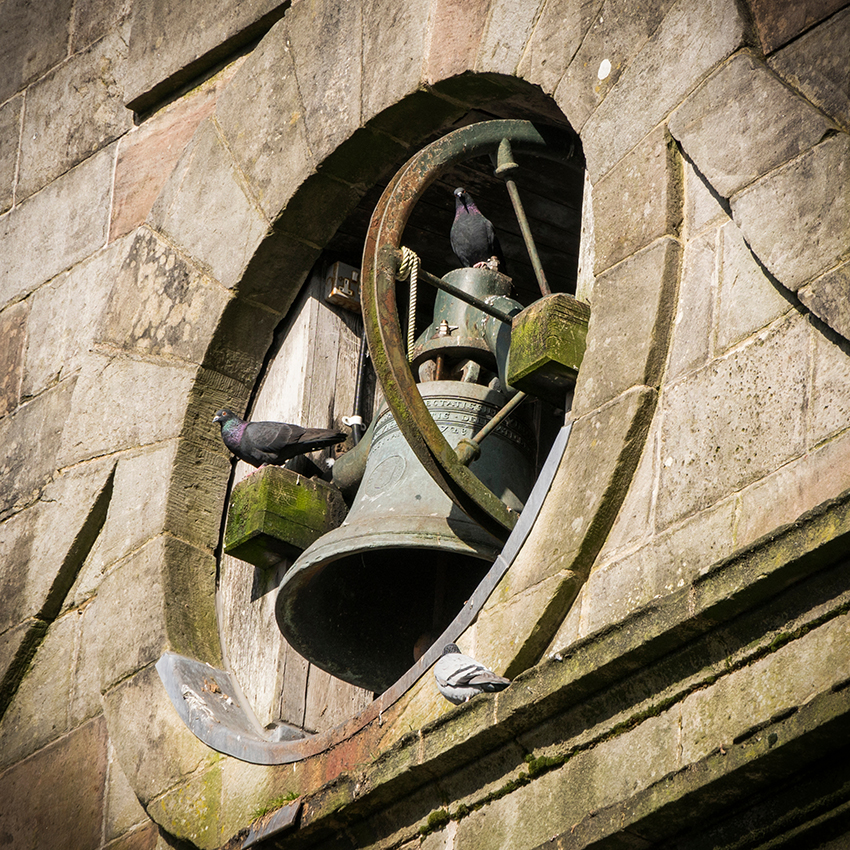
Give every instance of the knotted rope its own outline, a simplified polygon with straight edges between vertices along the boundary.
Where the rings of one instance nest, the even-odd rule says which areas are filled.
[[[407,247],[401,246],[402,259],[396,277],[399,281],[410,278],[408,319],[407,328],[407,353],[408,361],[412,361],[413,357],[418,280],[420,264],[420,259],[416,253]]]

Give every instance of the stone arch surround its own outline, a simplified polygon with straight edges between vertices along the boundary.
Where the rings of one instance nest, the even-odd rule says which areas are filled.
[[[552,494],[514,568],[495,591],[475,628],[474,642],[488,645],[493,662],[512,676],[535,663],[548,646],[611,526],[643,448],[661,384],[680,268],[682,204],[680,149],[728,205],[756,256],[776,279],[840,333],[845,331],[828,295],[845,279],[847,214],[839,192],[847,181],[847,134],[804,97],[782,85],[807,117],[784,150],[770,155],[755,145],[730,166],[705,139],[734,133],[734,116],[717,115],[714,125],[689,118],[710,113],[713,90],[745,77],[760,91],[779,79],[753,48],[755,37],[734,2],[708,2],[704,14],[717,34],[710,45],[681,29],[685,18],[674,4],[657,2],[647,22],[614,22],[602,33],[592,19],[574,21],[575,32],[567,35],[555,4],[504,4],[493,1],[472,16],[448,2],[405,4],[403,9],[379,10],[379,4],[295,4],[246,62],[220,99],[214,116],[200,127],[154,207],[145,227],[229,291],[190,394],[170,482],[164,531],[173,537],[163,552],[161,584],[172,597],[193,601],[181,612],[167,611],[156,627],[161,651],[172,649],[217,664],[213,551],[228,464],[207,424],[214,408],[246,401],[272,334],[325,241],[377,176],[373,160],[393,161],[428,130],[474,106],[510,101],[535,86],[551,97],[581,136],[593,189],[596,242],[594,309],[589,349],[576,397],[574,434]],[[237,764],[209,752],[175,718],[150,665],[105,688],[106,715],[117,754],[152,817],[168,831],[204,846],[218,846],[234,823],[246,823],[258,800],[291,788],[293,772]],[[827,224],[782,198],[783,179],[800,167],[836,190]],[[431,720],[444,710],[423,694],[413,694],[381,731],[372,727],[361,746],[382,748],[399,739],[392,720]],[[313,790],[357,764],[363,752],[355,745],[331,760],[298,766],[295,783]],[[772,223],[787,229],[789,216],[798,219],[809,262],[759,249]],[[607,80],[597,80],[598,44],[618,33],[626,45]],[[634,357],[615,373],[603,368],[612,328]],[[640,314],[622,320],[622,287],[643,287]],[[636,209],[651,199],[652,213],[627,222],[613,215],[628,193]],[[606,462],[589,463],[601,432],[606,434]],[[340,217],[309,217],[317,198]],[[349,62],[352,42],[375,64]],[[132,710],[142,717],[139,728],[119,726]],[[391,25],[369,26],[378,13],[397,16]],[[765,219],[763,196],[781,198]],[[811,232],[842,233],[846,236],[811,240]],[[732,171],[749,175],[745,183],[725,180]],[[154,724],[157,741],[137,731]],[[564,533],[564,515],[581,519]],[[290,272],[285,289],[277,276],[279,268]],[[220,809],[212,824],[199,814]]]

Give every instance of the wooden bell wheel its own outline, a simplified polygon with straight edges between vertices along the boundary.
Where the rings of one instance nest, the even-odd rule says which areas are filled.
[[[511,175],[518,166],[513,160],[513,152],[564,162],[574,159],[574,141],[561,134],[522,120],[495,120],[474,124],[448,134],[414,155],[388,184],[373,213],[363,253],[361,289],[364,324],[373,363],[387,403],[410,447],[433,479],[460,509],[499,539],[505,540],[517,521],[519,515],[502,502],[461,460],[442,434],[421,397],[407,359],[396,300],[396,279],[401,262],[401,237],[411,213],[427,188],[454,165],[474,157],[490,154],[496,163],[496,174],[505,179],[542,294],[549,291]]]

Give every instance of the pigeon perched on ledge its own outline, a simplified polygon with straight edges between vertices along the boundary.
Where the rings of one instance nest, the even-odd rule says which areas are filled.
[[[510,684],[511,680],[497,675],[470,657],[461,653],[460,649],[454,644],[449,644],[444,647],[442,655],[435,664],[434,671],[439,691],[446,699],[455,704],[459,704],[482,692],[493,692],[502,690]]]
[[[221,409],[215,415],[212,421],[220,424],[222,437],[226,446],[237,458],[257,467],[265,465],[281,465],[294,457],[337,444],[347,439],[345,433],[327,429],[303,428],[298,425],[268,421],[246,422],[229,410]]]
[[[488,268],[498,270],[500,264],[504,265],[502,251],[492,223],[480,212],[470,194],[464,188],[455,188],[454,193],[456,206],[454,219],[450,232],[450,239],[452,250],[464,267]]]

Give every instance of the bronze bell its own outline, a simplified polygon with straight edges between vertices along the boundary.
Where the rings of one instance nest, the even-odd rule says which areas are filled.
[[[276,604],[277,623],[286,639],[301,655],[336,677],[372,692],[382,692],[396,682],[460,611],[501,550],[502,544],[456,507],[420,463],[386,408],[374,421],[365,469],[346,521],[305,550],[281,581]],[[438,300],[434,324],[420,338],[414,363],[422,378],[435,371],[428,368],[429,358],[446,357],[439,370],[463,380],[428,380],[417,385],[428,409],[451,445],[474,436],[507,403],[502,391],[475,381],[497,373],[496,355],[481,344],[485,323],[479,317],[461,315],[474,308],[447,303],[443,311]],[[533,486],[535,443],[532,430],[516,412],[501,423],[481,445],[481,454],[468,468],[513,510],[520,511]],[[464,269],[474,277],[493,278],[494,273]],[[453,327],[469,338],[451,337]],[[440,334],[450,342],[446,347],[439,345]]]

